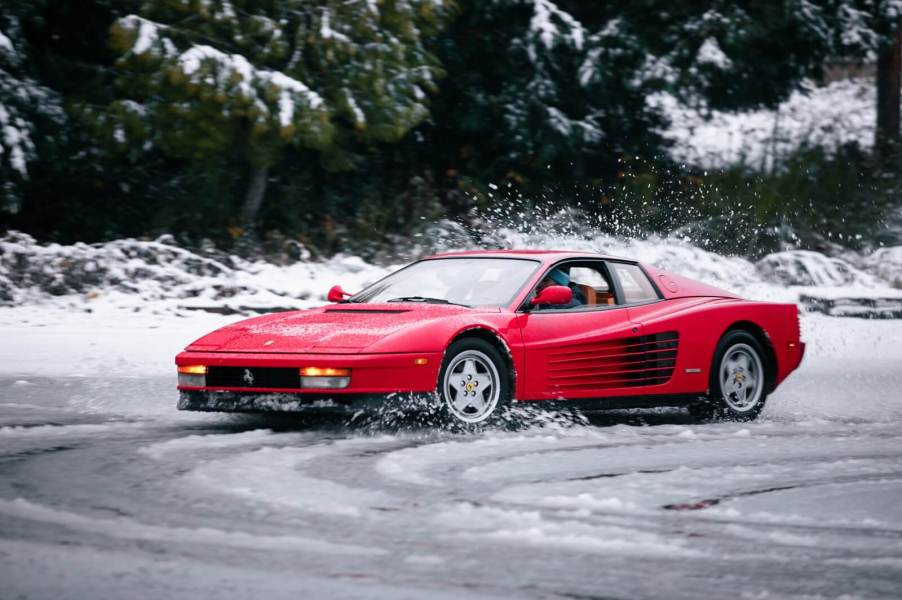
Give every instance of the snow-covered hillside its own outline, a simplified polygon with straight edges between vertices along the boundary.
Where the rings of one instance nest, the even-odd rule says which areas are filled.
[[[873,146],[876,120],[876,88],[872,79],[839,80],[825,86],[817,86],[810,82],[773,110],[760,110],[744,112],[725,112],[697,109],[679,103],[672,95],[660,94],[650,97],[649,102],[666,114],[671,124],[662,134],[673,143],[669,153],[675,161],[696,167],[714,169],[742,166],[761,171],[769,170],[782,159],[800,149],[820,147],[830,154],[843,145],[855,144],[862,148]]]

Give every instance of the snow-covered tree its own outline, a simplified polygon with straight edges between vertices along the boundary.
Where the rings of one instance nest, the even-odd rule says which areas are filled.
[[[288,145],[315,150],[328,170],[352,168],[351,143],[394,142],[428,115],[427,97],[440,73],[437,63],[424,47],[424,39],[441,28],[453,7],[444,0],[288,0],[280,3],[266,0],[149,0],[140,15],[130,15],[117,21],[112,30],[113,43],[123,53],[120,59],[122,98],[109,107],[114,141],[130,146],[152,144],[175,157],[202,160],[211,156],[239,153],[249,166],[250,182],[241,208],[245,221],[253,221],[264,198],[269,169]]]
[[[622,5],[613,2],[585,3],[556,0],[493,0],[462,4],[462,14],[441,46],[441,58],[449,75],[443,82],[441,104],[436,106],[438,137],[444,141],[445,168],[481,172],[490,177],[506,176],[516,180],[539,181],[568,174],[587,175],[609,167],[621,153],[656,147],[658,120],[646,104],[647,82],[635,77],[647,58],[629,22],[622,18]]]
[[[47,146],[59,141],[61,126],[65,119],[59,95],[32,78],[29,60],[29,48],[23,32],[22,21],[32,14],[34,7],[32,2],[10,2],[0,5],[0,210],[15,212],[19,209],[21,198],[21,186],[29,178],[29,164],[39,159],[39,146]]]
[[[877,101],[876,146],[880,152],[896,152],[900,139],[900,110],[902,78],[902,0],[836,0],[825,2],[831,15],[834,35],[833,54],[840,57],[857,57],[877,61]]]

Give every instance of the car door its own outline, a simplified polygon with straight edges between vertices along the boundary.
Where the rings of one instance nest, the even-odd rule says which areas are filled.
[[[642,355],[641,368],[643,373],[634,386],[635,393],[650,394],[665,394],[680,390],[671,389],[675,376],[679,383],[683,374],[676,371],[681,337],[681,319],[670,317],[672,308],[639,264],[625,261],[608,261],[609,272],[632,325],[638,329],[641,344],[635,347]]]
[[[605,289],[594,286],[598,303],[577,308],[559,309],[530,309],[526,306],[522,307],[516,321],[521,331],[525,362],[519,394],[522,400],[539,399],[592,398],[611,394],[624,387],[629,387],[634,376],[624,368],[624,361],[638,333],[638,327],[630,322],[626,308],[617,304],[607,304]],[[610,279],[603,261],[578,260],[557,264],[555,268],[576,269],[594,269],[609,282]]]

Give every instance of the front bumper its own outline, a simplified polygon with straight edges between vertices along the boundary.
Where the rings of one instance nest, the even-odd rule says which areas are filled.
[[[353,414],[362,411],[376,410],[394,402],[399,402],[409,394],[338,394],[332,395],[320,394],[282,393],[188,390],[179,390],[178,410],[210,412],[267,413],[273,412],[296,413],[328,413]]]
[[[263,380],[235,381],[206,382],[202,385],[179,385],[179,392],[225,392],[252,393],[260,397],[301,395],[301,399],[293,398],[294,402],[303,402],[302,398],[327,394],[332,397],[348,395],[381,395],[410,392],[414,393],[434,391],[442,358],[442,352],[379,354],[333,354],[214,352],[184,351],[176,357],[176,365],[203,365],[213,368],[218,367],[295,370],[305,367],[329,367],[351,369],[350,381],[347,387],[336,389],[300,387],[300,375],[289,381],[282,380],[263,382],[263,387],[255,387]],[[426,364],[418,363],[424,359]]]

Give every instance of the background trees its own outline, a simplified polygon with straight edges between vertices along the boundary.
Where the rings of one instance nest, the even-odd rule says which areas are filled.
[[[124,0],[13,0],[0,7],[0,169],[3,199],[0,223],[61,240],[175,232],[195,241],[208,237],[226,245],[252,224],[263,237],[291,236],[326,251],[389,243],[414,233],[421,221],[441,217],[472,220],[492,202],[575,204],[609,224],[629,222],[638,230],[671,229],[733,214],[751,228],[788,223],[797,229],[851,228],[862,202],[886,206],[897,177],[871,168],[870,147],[829,156],[809,149],[766,172],[749,171],[747,164],[722,174],[671,161],[665,134],[674,102],[704,111],[774,107],[834,61],[876,61],[879,75],[878,148],[892,156],[899,133],[898,63],[900,0],[721,0],[703,5],[646,0],[586,3],[575,0],[375,0],[314,2],[310,0]],[[859,189],[828,191],[788,172],[836,172],[834,162],[842,161],[844,186],[859,180]]]
[[[118,83],[124,97],[111,104],[109,113],[121,118],[114,131],[120,144],[155,145],[169,156],[207,163],[222,155],[247,164],[248,187],[241,205],[241,216],[250,223],[256,218],[265,194],[270,170],[288,145],[318,151],[322,165],[331,172],[354,167],[353,143],[395,142],[427,116],[426,93],[436,91],[437,63],[424,47],[424,37],[439,29],[450,12],[443,3],[426,0],[371,2],[250,1],[216,0],[209,2],[147,2],[141,14],[122,17],[112,27],[113,44],[122,53]]]

